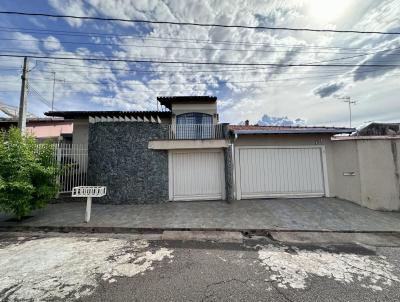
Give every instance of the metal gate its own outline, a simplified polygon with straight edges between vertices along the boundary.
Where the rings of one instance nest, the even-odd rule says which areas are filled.
[[[171,150],[169,153],[169,188],[170,200],[219,200],[225,198],[225,192],[224,187],[225,183],[224,174],[224,158],[221,150]]]
[[[298,146],[294,147],[280,146],[242,146],[236,148],[236,168],[237,194],[239,199],[278,197],[325,196],[329,194],[328,189],[325,150],[324,146]]]
[[[54,163],[56,163],[60,169],[61,173],[57,177],[57,183],[59,183],[59,193],[68,193],[72,192],[72,188],[78,186],[83,186],[87,185],[87,176],[88,154],[88,146],[85,144],[74,144],[56,143],[51,145],[53,149]],[[40,148],[44,144],[38,144],[37,147]]]
[[[87,185],[87,176],[88,154],[88,148],[86,144],[56,144],[55,153],[55,157],[61,168],[61,173],[59,177],[59,182],[60,186],[59,193],[67,193],[71,192],[73,187],[78,186],[83,186]]]

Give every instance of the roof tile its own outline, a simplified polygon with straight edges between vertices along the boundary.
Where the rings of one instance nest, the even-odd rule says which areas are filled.
[[[248,134],[265,134],[302,133],[351,133],[356,130],[353,128],[338,127],[318,126],[271,126],[249,125],[229,125],[229,130],[235,133]]]

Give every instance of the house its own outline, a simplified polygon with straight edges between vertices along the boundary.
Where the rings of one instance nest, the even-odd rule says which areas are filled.
[[[335,127],[320,127],[229,125],[219,122],[216,97],[202,96],[174,96],[157,98],[164,111],[67,111],[47,112],[46,115],[74,119],[73,143],[88,143],[88,185],[107,185],[109,195],[101,201],[108,203],[155,203],[169,201],[210,200],[231,200],[236,199],[337,196],[362,204],[362,196],[356,194],[361,188],[362,184],[357,168],[352,166],[355,158],[349,158],[347,165],[343,165],[342,158],[354,153],[355,146],[332,139],[335,134],[351,134],[356,129]],[[376,196],[368,207],[379,208],[380,197]],[[389,208],[393,209],[400,208],[400,198],[397,206],[394,201]]]
[[[362,128],[358,130],[357,131],[354,135],[357,136],[396,136],[394,135],[400,136],[400,123],[381,123],[373,122]]]
[[[64,119],[56,118],[36,118],[28,118],[26,124],[26,132],[30,134],[35,137],[38,142],[51,140],[49,141],[69,143],[72,141],[73,121]],[[0,118],[0,130],[6,130],[13,126],[16,127],[18,126],[18,118]]]

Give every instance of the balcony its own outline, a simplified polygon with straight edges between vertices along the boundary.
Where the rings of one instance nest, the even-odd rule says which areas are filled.
[[[206,140],[225,139],[226,124],[173,124],[169,125],[168,134],[168,140]]]
[[[173,124],[168,126],[168,131],[165,139],[149,141],[148,149],[161,150],[186,149],[204,149],[227,148],[228,144],[227,124]]]

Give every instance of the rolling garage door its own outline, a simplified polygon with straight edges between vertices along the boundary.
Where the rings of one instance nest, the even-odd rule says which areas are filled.
[[[236,178],[238,199],[245,198],[284,197],[307,196],[322,196],[326,194],[325,177],[324,148],[320,146],[306,146],[304,147],[239,147],[236,150]]]
[[[219,200],[225,198],[224,189],[225,184],[224,169],[224,159],[222,150],[179,150],[169,152],[169,190],[170,200]]]

